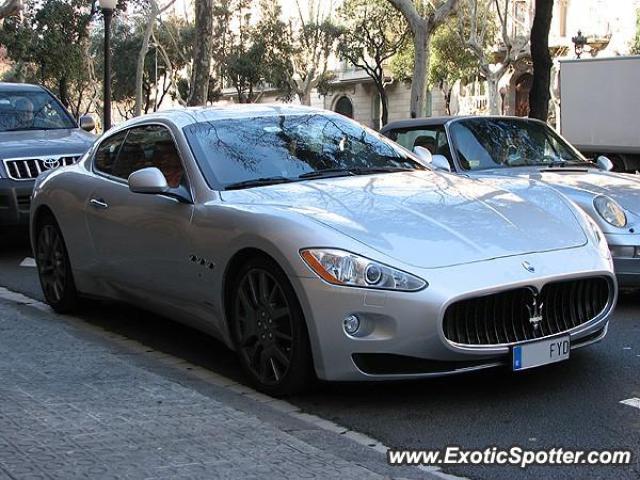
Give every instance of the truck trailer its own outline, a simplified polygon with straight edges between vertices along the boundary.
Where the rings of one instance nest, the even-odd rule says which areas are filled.
[[[566,138],[587,157],[594,158],[605,156],[613,162],[615,171],[640,171],[640,56],[621,56],[606,58],[594,58],[560,61],[560,132]]]

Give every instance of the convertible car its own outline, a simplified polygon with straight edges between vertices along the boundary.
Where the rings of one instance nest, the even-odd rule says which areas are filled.
[[[636,175],[611,172],[612,163],[604,157],[598,158],[596,163],[587,160],[573,147],[543,122],[516,117],[469,116],[414,119],[389,123],[381,132],[410,150],[417,150],[424,160],[437,168],[480,179],[494,179],[498,176],[507,176],[543,182],[559,190],[582,208],[603,230],[613,257],[615,270],[621,287],[640,288],[640,177]]]
[[[247,374],[258,388],[273,395],[302,390],[313,377],[336,381],[394,379],[448,374],[504,365],[519,370],[568,359],[571,350],[603,339],[618,292],[609,251],[598,226],[562,195],[536,181],[498,178],[490,183],[434,171],[418,162],[411,152],[339,114],[303,107],[254,105],[164,112],[131,120],[103,135],[77,164],[47,172],[38,178],[31,209],[31,235],[42,287],[48,303],[59,312],[71,312],[81,298],[101,297],[134,303],[212,334],[236,351]]]

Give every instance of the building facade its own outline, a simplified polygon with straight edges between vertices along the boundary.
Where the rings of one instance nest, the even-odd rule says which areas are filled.
[[[583,56],[612,56],[629,54],[636,31],[637,12],[640,8],[640,0],[556,0],[554,9],[549,41],[554,63],[552,94],[551,123],[556,115],[560,105],[558,86],[558,64],[563,59],[575,58],[576,54],[572,40],[580,32],[588,39]],[[377,127],[379,107],[377,92],[364,73],[342,64],[336,68],[337,78],[332,92],[326,96],[314,95],[313,105],[337,111],[344,110],[355,119],[372,127]],[[526,116],[529,110],[528,99],[532,81],[532,68],[530,55],[526,53],[518,59],[500,81],[501,114]],[[454,86],[450,104],[451,114],[489,114],[487,89],[483,81],[479,79],[471,84]],[[534,0],[516,0],[511,3],[511,17],[510,28],[512,37],[528,35],[534,18]],[[388,87],[389,107],[389,121],[406,118],[409,114],[410,86],[400,82],[394,82]],[[424,115],[447,115],[443,93],[436,88],[429,93]]]

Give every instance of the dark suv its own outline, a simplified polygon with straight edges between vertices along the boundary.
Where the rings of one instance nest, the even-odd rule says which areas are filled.
[[[92,117],[84,116],[77,122],[54,95],[46,89],[38,85],[0,83],[0,228],[11,226],[28,225],[30,201],[35,179],[41,172],[76,162],[88,149],[96,137],[90,133],[95,127]]]

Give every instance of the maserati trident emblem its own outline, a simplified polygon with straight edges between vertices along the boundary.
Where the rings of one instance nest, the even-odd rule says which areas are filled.
[[[535,333],[537,333],[543,320],[543,311],[544,303],[539,301],[538,297],[539,293],[531,288],[532,298],[531,304],[526,306],[529,316],[529,321],[532,326]]]
[[[60,166],[60,159],[54,158],[47,158],[43,160],[43,164],[45,168],[45,169],[49,170],[57,168]]]
[[[532,264],[527,261],[523,261],[522,265],[528,272],[533,273],[535,272],[535,268]]]

